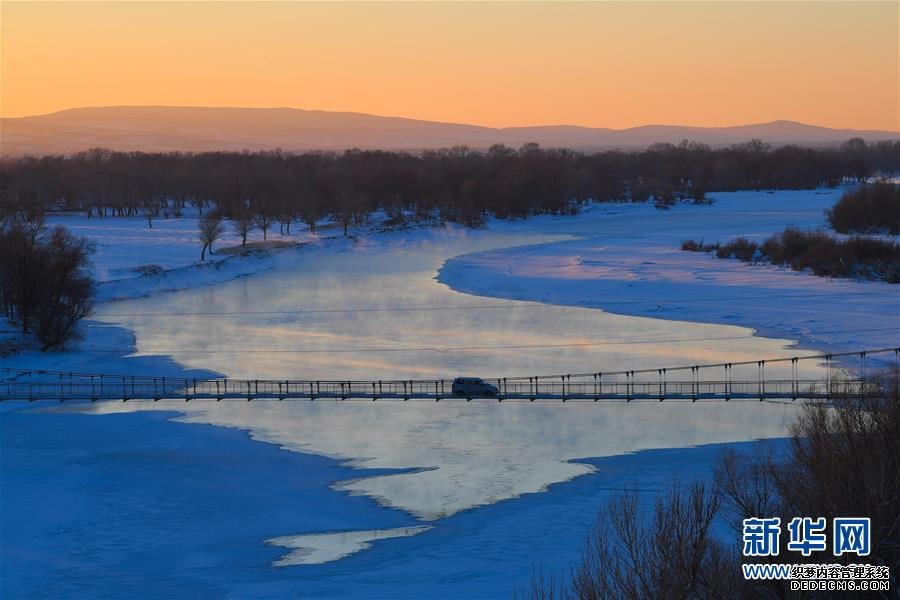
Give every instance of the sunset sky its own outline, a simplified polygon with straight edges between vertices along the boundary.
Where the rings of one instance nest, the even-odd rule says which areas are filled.
[[[157,2],[3,2],[1,16],[0,114],[7,117],[46,113],[72,107],[113,105],[276,106],[361,112],[495,126],[558,124],[562,123],[620,128],[653,123],[713,126],[791,119],[830,127],[900,130],[898,83],[900,76],[900,2],[827,2],[429,3]]]

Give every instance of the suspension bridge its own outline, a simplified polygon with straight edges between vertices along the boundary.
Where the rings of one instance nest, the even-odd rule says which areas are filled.
[[[825,400],[841,396],[872,396],[895,397],[900,386],[900,347],[839,353],[663,368],[484,379],[493,388],[482,394],[454,394],[453,379],[409,380],[318,380],[210,378],[196,379],[140,375],[121,375],[59,371],[2,369],[0,373],[0,401],[164,401],[283,400],[458,401],[555,401],[560,402],[641,401]],[[815,361],[826,366],[826,377],[817,379],[798,378],[798,366],[801,361]],[[879,373],[867,373],[866,361],[871,355],[893,362],[893,367]],[[791,377],[767,378],[765,367],[787,362],[791,371]],[[860,361],[855,373],[832,365],[837,358]],[[743,377],[734,378],[735,368],[742,369]],[[756,373],[756,378],[747,377],[748,368]]]

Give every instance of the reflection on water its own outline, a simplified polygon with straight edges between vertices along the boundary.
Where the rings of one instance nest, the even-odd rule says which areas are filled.
[[[452,229],[428,234],[419,242],[372,242],[349,252],[317,257],[299,255],[290,268],[220,285],[105,306],[108,318],[136,331],[140,354],[168,353],[183,364],[242,378],[374,379],[520,375],[615,370],[753,359],[794,354],[787,340],[754,339],[746,328],[687,323],[607,314],[602,311],[491,299],[456,293],[433,279],[443,260],[462,253],[560,239],[534,235],[510,235]],[[589,466],[566,462],[575,458],[613,455],[644,449],[782,436],[795,408],[769,403],[692,404],[489,404],[256,402],[185,405],[188,421],[249,428],[254,436],[292,449],[343,458],[368,467],[419,468],[414,472],[339,483],[339,487],[431,519],[525,493],[588,472]],[[767,366],[767,376],[790,375],[790,364]],[[819,376],[821,368],[801,362],[801,376]],[[133,410],[131,405],[98,406],[93,410]],[[754,367],[734,377],[757,375]],[[183,313],[218,313],[184,317]]]
[[[369,402],[241,401],[235,402],[185,404],[187,415],[180,420],[250,429],[254,438],[278,444],[287,449],[346,459],[351,464],[367,468],[411,468],[417,471],[339,482],[336,488],[373,497],[383,504],[403,509],[424,520],[440,518],[465,509],[542,490],[548,485],[590,472],[593,467],[568,461],[578,458],[612,456],[640,449],[664,448],[781,436],[796,409],[790,405],[755,402],[707,403],[493,403]],[[112,412],[153,408],[171,410],[172,404],[107,403],[84,408],[91,411]]]

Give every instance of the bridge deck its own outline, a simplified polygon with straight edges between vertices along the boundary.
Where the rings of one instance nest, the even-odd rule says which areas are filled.
[[[498,390],[487,397],[470,398],[453,395],[451,379],[354,381],[278,380],[199,379],[41,371],[22,371],[8,368],[0,369],[0,401],[80,400],[85,401],[120,400],[245,400],[264,399],[287,400],[465,400],[480,399],[522,401],[571,401],[760,400],[827,399],[850,395],[895,397],[900,385],[900,347],[844,353],[638,370],[492,379],[486,381]],[[872,355],[893,353],[896,366],[873,378],[866,378],[866,357]],[[798,361],[818,361],[825,360],[827,376],[823,379],[798,379]],[[833,357],[859,357],[861,369],[858,377],[830,368]],[[790,362],[793,377],[789,379],[768,379],[765,374],[766,364]],[[735,366],[755,366],[758,378],[750,380],[733,380]],[[676,373],[691,380],[668,381]]]
[[[544,400],[566,401],[699,400],[794,400],[798,399],[819,400],[845,395],[868,395],[889,394],[891,383],[866,381],[858,379],[823,380],[685,381],[619,381],[605,382],[600,379],[581,381],[490,380],[499,389],[497,394],[470,397],[453,395],[451,380],[405,381],[316,381],[212,379],[200,380],[106,376],[61,376],[0,380],[0,400],[12,401],[197,400],[344,400],[351,399],[374,400],[470,400],[475,399],[527,401]]]

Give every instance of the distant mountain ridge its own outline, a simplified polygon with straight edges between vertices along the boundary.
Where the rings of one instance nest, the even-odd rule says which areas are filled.
[[[544,146],[591,150],[615,148],[638,149],[659,142],[677,143],[684,139],[699,141],[715,146],[740,143],[757,137],[770,144],[833,145],[859,136],[869,141],[900,140],[900,133],[874,130],[835,129],[788,121],[725,127],[702,127],[650,125],[619,130],[568,125],[498,128],[345,112],[276,108],[174,107],[158,106],[114,106],[77,108],[44,115],[0,119],[0,154],[7,157],[28,154],[70,153],[93,147],[103,147],[126,151],[226,151],[282,149],[292,151],[362,149],[404,150],[413,151],[462,145],[480,149],[499,143],[515,147],[534,141]]]

